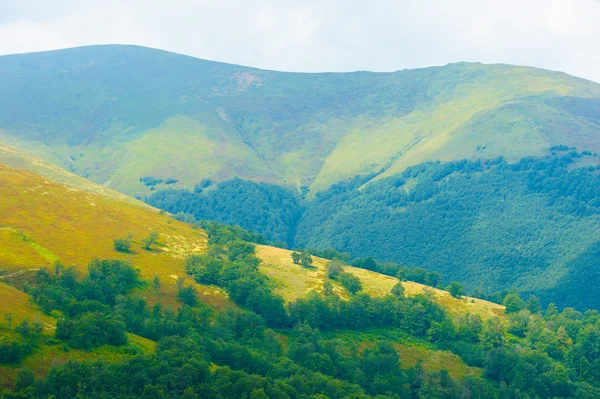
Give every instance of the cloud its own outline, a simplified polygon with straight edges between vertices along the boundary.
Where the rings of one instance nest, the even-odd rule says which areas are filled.
[[[0,0],[0,37],[11,40],[0,40],[0,55],[101,43],[124,43],[150,46],[204,58],[271,69],[294,71],[339,71],[362,70],[388,71],[463,61],[497,62],[535,66],[555,70],[560,70],[600,82],[600,2],[596,0],[508,0],[492,2],[477,0],[388,0],[320,0],[291,1],[275,0],[250,1],[234,0],[209,1],[185,0],[101,0]]]

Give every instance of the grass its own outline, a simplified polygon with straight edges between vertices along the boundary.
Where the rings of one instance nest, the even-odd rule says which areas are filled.
[[[291,251],[273,247],[257,245],[257,255],[262,261],[260,267],[261,271],[275,280],[278,285],[276,292],[283,296],[286,301],[291,302],[305,295],[312,290],[322,292],[324,283],[328,280],[325,268],[329,260],[313,257],[313,268],[308,268],[292,263]],[[406,295],[412,296],[429,292],[435,297],[436,301],[454,315],[458,315],[466,313],[477,314],[484,318],[504,315],[504,306],[476,298],[464,297],[460,299],[454,298],[446,291],[426,286],[422,284],[407,281],[402,283],[405,289]],[[389,293],[398,282],[396,278],[371,271],[348,266],[346,270],[360,279],[363,285],[364,292],[373,296],[383,296]],[[348,295],[344,288],[334,282],[334,291],[345,299]]]
[[[161,301],[166,305],[176,305],[176,281],[178,277],[185,277],[183,262],[186,256],[193,253],[201,253],[207,249],[207,237],[203,231],[194,229],[189,225],[177,221],[150,208],[136,206],[121,200],[80,190],[50,181],[43,177],[24,171],[0,165],[0,224],[3,228],[0,235],[10,240],[0,242],[0,269],[11,272],[38,268],[53,264],[56,259],[68,266],[73,265],[82,272],[86,272],[88,263],[94,258],[105,259],[120,259],[128,261],[141,270],[141,277],[150,283],[156,275],[161,281],[161,288],[157,294],[150,287],[142,293],[150,303]],[[232,305],[230,301],[222,291],[216,288],[199,285],[188,279],[198,290],[202,301],[218,308]],[[129,234],[133,236],[132,251],[126,254],[115,251],[112,240]],[[144,250],[140,242],[153,229],[161,235],[152,251]]]
[[[13,365],[0,365],[0,387],[7,388],[13,388],[17,375],[20,369],[27,368],[33,371],[37,378],[41,378],[46,375],[51,368],[65,363],[69,361],[103,361],[111,363],[118,363],[126,360],[138,354],[150,354],[154,352],[156,347],[155,342],[133,334],[127,334],[128,342],[125,346],[117,347],[106,345],[95,348],[89,351],[74,349],[64,346],[59,342],[41,346],[37,348],[19,364]],[[0,330],[0,336],[7,333]]]
[[[394,341],[394,347],[398,353],[400,360],[400,368],[407,369],[414,367],[419,363],[427,372],[438,372],[443,369],[448,370],[450,375],[454,378],[462,378],[466,376],[481,376],[483,371],[479,368],[466,365],[459,356],[448,351],[438,349],[426,340],[418,340],[398,330],[369,329],[365,331],[354,331],[334,332],[325,334],[327,338],[334,338],[342,341],[349,350],[361,353],[366,349],[372,347],[377,341],[386,340]]]
[[[103,186],[99,185],[46,161],[27,152],[19,150],[14,147],[6,145],[0,143],[0,163],[12,167],[26,170],[33,173],[43,176],[55,182],[61,183],[78,190],[99,194],[113,198],[141,207],[152,209],[148,205],[133,198]]]

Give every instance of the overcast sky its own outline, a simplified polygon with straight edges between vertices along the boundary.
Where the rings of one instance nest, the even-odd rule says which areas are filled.
[[[600,0],[370,0],[296,0],[292,1],[234,0],[0,0],[0,55],[94,44],[121,43],[149,46],[209,59],[263,68],[290,71],[343,71],[362,70],[385,71],[445,64],[460,61],[499,62],[534,66],[561,71],[600,82]]]

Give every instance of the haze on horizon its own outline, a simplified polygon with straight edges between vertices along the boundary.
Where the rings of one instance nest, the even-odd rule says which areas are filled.
[[[0,37],[11,40],[0,40],[0,54],[21,53],[95,44],[133,44],[158,48],[201,58],[274,70],[311,72],[322,71],[352,71],[356,70],[389,71],[438,65],[461,61],[525,65],[559,71],[600,82],[600,0],[543,0],[491,2],[472,0],[441,1],[437,0],[375,0],[370,2],[355,0],[309,0],[301,3],[284,0],[265,0],[254,2],[235,0],[209,1],[179,0],[132,0],[125,3],[118,0],[92,0],[83,2],[74,0],[0,0]]]

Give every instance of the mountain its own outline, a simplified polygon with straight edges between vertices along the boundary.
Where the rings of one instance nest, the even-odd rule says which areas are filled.
[[[446,291],[364,269],[369,266],[385,267],[366,257],[357,268],[337,261],[250,242],[261,237],[236,227],[207,223],[191,226],[135,201],[116,198],[89,183],[85,191],[21,169],[0,165],[0,314],[0,398],[28,397],[163,398],[362,398],[392,399],[400,397],[494,398],[527,396],[532,397],[594,398],[600,394],[600,379],[595,371],[600,355],[595,349],[600,326],[597,312],[559,311],[552,305],[543,312],[536,297],[524,302],[514,291],[505,295],[504,306],[463,295],[459,283]],[[421,269],[403,268],[404,276],[436,276]],[[55,170],[58,176],[69,177],[69,173]],[[454,166],[458,178],[465,171]],[[386,183],[385,178],[365,190]],[[149,242],[151,232],[159,233]]]
[[[74,265],[78,271],[85,272],[90,261],[95,258],[102,259],[108,258],[122,260],[145,265],[141,270],[141,277],[148,280],[158,276],[163,283],[163,300],[169,303],[175,302],[177,277],[185,275],[182,266],[183,260],[187,255],[205,250],[208,241],[204,232],[160,214],[158,210],[144,206],[136,206],[127,201],[84,191],[52,181],[47,178],[23,170],[0,165],[0,278],[6,280],[21,274],[33,273],[43,267],[53,267],[57,260],[68,266]],[[196,289],[208,298],[208,302],[216,306],[225,306],[229,300],[217,289],[197,285]],[[159,233],[158,243],[153,251],[142,249],[142,241],[152,230]],[[113,240],[131,235],[131,249],[127,252],[114,251]],[[146,294],[150,301],[158,300],[151,291]]]
[[[109,359],[111,363],[126,362],[135,355],[154,353],[156,342],[127,331],[127,347],[106,345],[85,349],[71,342],[68,349],[58,347],[53,337],[58,335],[62,318],[74,310],[68,307],[50,312],[58,298],[49,302],[38,299],[47,288],[32,289],[47,278],[46,269],[60,276],[71,264],[81,280],[98,273],[88,266],[93,259],[109,259],[126,262],[138,268],[141,281],[130,295],[135,305],[141,296],[146,305],[179,306],[177,279],[185,277],[184,259],[190,255],[207,254],[207,233],[173,219],[146,205],[141,206],[134,200],[113,197],[111,191],[105,191],[91,182],[74,189],[70,173],[57,167],[51,169],[57,177],[67,180],[65,185],[22,169],[0,165],[0,258],[0,295],[3,319],[10,320],[8,327],[0,326],[0,387],[13,387],[18,379],[18,369],[10,366],[14,363],[34,371],[37,376],[45,376],[51,368],[73,361]],[[324,291],[326,259],[314,258],[315,269],[319,270],[319,282],[315,281],[313,271],[292,263],[291,251],[260,245],[257,249],[258,258],[263,260],[262,272],[270,276],[288,303],[309,293],[289,283],[291,274],[303,284],[310,280],[311,288]],[[434,348],[427,348],[409,341],[396,344],[400,350],[415,361],[420,359],[428,371],[458,365],[451,373],[456,379],[468,375],[480,375],[480,370],[466,365],[457,355]],[[445,291],[428,288],[447,310],[457,316],[470,311],[488,317],[503,315],[503,306],[476,299],[470,301],[454,299]],[[222,288],[213,285],[199,284],[192,280],[186,285],[194,288],[201,302],[220,312],[238,308]],[[366,292],[379,298],[387,294],[399,280],[367,270],[348,268],[364,283]],[[41,336],[18,332],[23,324],[33,322],[42,324]],[[131,236],[131,247],[126,253],[115,250],[113,240],[127,236]],[[423,293],[427,287],[417,283],[403,282],[408,295],[413,296]],[[149,251],[142,246],[142,240],[151,231],[159,232],[159,238]],[[149,287],[157,276],[160,282],[159,290]],[[347,299],[346,289],[339,285],[336,291]],[[12,342],[10,351],[6,347],[6,342]],[[128,307],[120,300],[120,307]]]
[[[371,181],[372,176],[360,176],[336,184],[307,201],[287,189],[278,186],[234,179],[193,192],[185,190],[160,190],[146,199],[148,203],[188,220],[207,219],[238,225],[265,235],[270,240],[292,248],[301,247],[322,250],[330,248],[347,253],[348,258],[374,257],[379,260],[441,272],[445,285],[455,280],[464,283],[470,292],[482,295],[515,288],[524,295],[535,294],[546,304],[550,302],[579,309],[600,308],[600,302],[593,288],[600,283],[596,265],[600,262],[598,247],[600,240],[600,157],[589,152],[579,153],[564,146],[556,146],[545,156],[524,158],[515,163],[503,158],[423,163],[393,176]]]
[[[513,162],[525,156],[542,155],[555,144],[594,152],[600,150],[600,85],[564,74],[527,67],[463,63],[390,73],[359,72],[306,74],[268,71],[202,60],[152,49],[132,46],[93,46],[56,51],[0,57],[0,140],[107,187],[132,195],[146,195],[154,188],[174,187],[191,189],[207,177],[217,182],[235,177],[290,186],[295,189],[310,190],[309,197],[339,181],[359,175],[390,176],[425,161],[505,157]],[[139,180],[147,176],[146,185]]]

